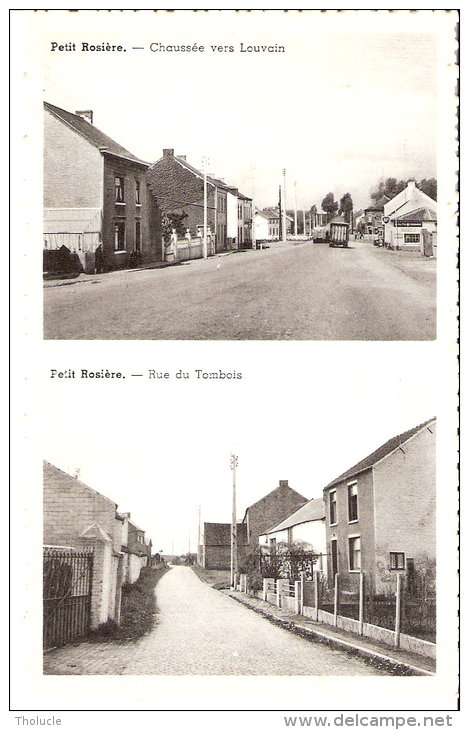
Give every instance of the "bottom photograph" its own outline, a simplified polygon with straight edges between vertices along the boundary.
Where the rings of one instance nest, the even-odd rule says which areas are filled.
[[[333,418],[316,426],[314,433],[295,432],[295,422],[254,425],[245,417],[245,438],[238,432],[230,445],[230,433],[196,432],[193,420],[175,432],[169,423],[164,437],[143,435],[126,448],[114,445],[111,433],[98,444],[90,431],[84,439],[63,437],[68,449],[51,449],[44,462],[43,529],[43,611],[44,675],[369,675],[428,676],[436,672],[436,418],[424,413],[397,434],[385,422],[351,427],[344,417],[335,430]]]

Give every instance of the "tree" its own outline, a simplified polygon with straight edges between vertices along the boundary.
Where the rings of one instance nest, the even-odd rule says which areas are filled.
[[[352,220],[353,205],[353,201],[350,193],[345,193],[340,200],[340,204],[339,213],[343,215],[346,222],[351,224]]]
[[[423,192],[434,200],[437,201],[437,180],[434,178],[427,179],[423,178],[418,184],[417,182],[417,187]]]
[[[328,220],[329,222],[337,212],[339,206],[338,202],[334,200],[334,196],[332,192],[329,192],[324,198],[321,205],[324,212],[326,212]]]
[[[381,179],[370,191],[370,196],[373,201],[377,201],[385,195],[390,199],[394,197],[406,187],[408,181],[404,180],[397,180],[397,178],[390,177],[385,179]],[[425,178],[420,181],[416,182],[416,187],[433,199],[437,201],[437,182],[435,178],[427,179]]]
[[[162,220],[162,231],[164,242],[170,242],[172,232],[174,228],[177,234],[183,237],[186,231],[184,223],[185,220],[189,215],[183,211],[182,213],[170,212],[165,214]]]

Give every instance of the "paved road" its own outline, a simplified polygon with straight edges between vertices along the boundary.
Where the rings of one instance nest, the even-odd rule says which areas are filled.
[[[331,340],[425,340],[435,338],[435,262],[416,255],[377,249],[368,243],[352,242],[348,250],[309,243],[277,245],[262,251],[249,251],[186,263],[178,267],[119,272],[77,280],[74,284],[48,287],[44,292],[45,334],[46,339],[132,339]]]
[[[189,567],[173,567],[160,581],[157,587],[157,600],[160,613],[158,623],[151,633],[132,646],[84,644],[60,649],[45,656],[45,674],[101,674],[210,675],[383,675],[384,673],[345,653],[312,643],[271,624],[265,619],[200,581]]]

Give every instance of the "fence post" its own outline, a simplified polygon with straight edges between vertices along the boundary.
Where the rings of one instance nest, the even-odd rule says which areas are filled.
[[[302,595],[301,597],[302,592],[301,588],[302,584],[302,580],[299,580],[295,581],[295,609],[296,613],[301,615],[302,611]]]
[[[359,582],[359,635],[363,635],[364,610],[364,573],[360,571]]]
[[[400,643],[401,619],[402,605],[402,586],[404,574],[402,573],[398,573],[397,576],[396,604],[395,630],[394,641],[394,646],[399,649]]]
[[[315,620],[318,621],[319,619],[319,580],[320,576],[318,572],[313,573],[314,577],[314,596],[315,616]]]
[[[263,600],[266,601],[267,601],[267,596],[268,578],[263,578]]]
[[[339,598],[339,589],[338,591],[339,586],[338,573],[336,573],[334,577],[334,626],[337,627],[338,608]]]
[[[281,579],[277,579],[276,582],[276,596],[277,606],[281,608],[281,597],[282,583]]]

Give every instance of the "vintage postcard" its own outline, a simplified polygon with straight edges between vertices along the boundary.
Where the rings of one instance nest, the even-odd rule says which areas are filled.
[[[28,10],[12,12],[12,106],[18,229],[13,232],[16,349],[12,514],[15,527],[11,546],[22,551],[22,569],[12,582],[15,605],[12,700],[21,724],[58,724],[73,711],[199,711],[208,725],[237,721],[227,711],[268,711],[274,725],[381,725],[451,725],[458,707],[457,230],[458,11]]]

